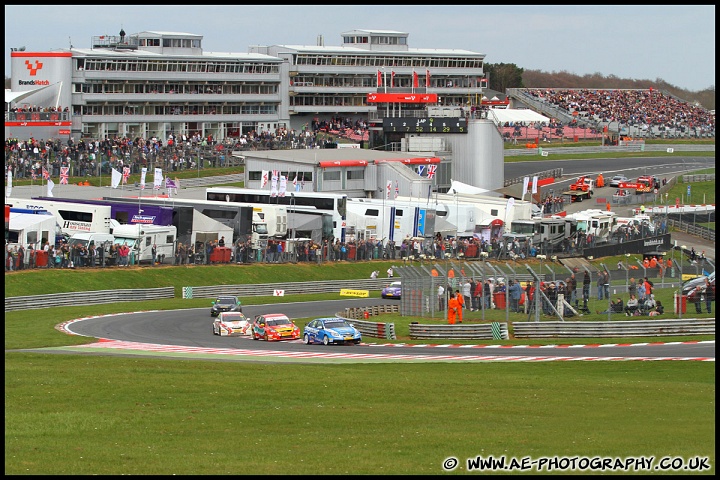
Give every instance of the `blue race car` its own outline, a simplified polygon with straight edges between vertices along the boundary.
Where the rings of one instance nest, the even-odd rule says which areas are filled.
[[[395,298],[400,299],[402,290],[401,285],[401,281],[394,281],[384,287],[381,292],[381,295],[383,299],[391,298]]]
[[[317,343],[321,343],[325,345],[334,344],[361,344],[361,333],[354,327],[346,321],[340,318],[332,317],[327,318],[318,318],[311,321],[304,327],[303,338],[305,344]]]

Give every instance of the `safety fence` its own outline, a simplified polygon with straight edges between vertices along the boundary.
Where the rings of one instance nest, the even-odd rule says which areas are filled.
[[[398,305],[381,305],[377,306],[350,308],[346,308],[343,312],[338,312],[336,316],[343,318],[354,325],[362,334],[377,338],[392,339],[396,339],[395,327],[393,323],[376,322],[364,320],[377,315],[385,313],[399,313],[400,310]]]
[[[650,337],[659,336],[715,334],[715,319],[671,319],[669,320],[615,321],[587,322],[517,322],[513,323],[514,338],[565,338],[580,337],[584,338],[621,337]]]
[[[5,311],[49,308],[65,306],[78,306],[124,302],[164,299],[176,297],[174,287],[154,288],[88,291],[82,292],[73,292],[39,295],[12,297],[5,297]]]
[[[477,324],[431,325],[412,322],[409,326],[409,335],[411,339],[481,339],[490,340],[509,339],[508,327],[507,323],[494,322],[487,324]]]

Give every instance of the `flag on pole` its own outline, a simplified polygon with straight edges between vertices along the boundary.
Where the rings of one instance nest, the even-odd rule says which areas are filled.
[[[303,172],[301,182],[301,189],[304,189],[305,184],[305,180],[304,175],[305,172]]]
[[[434,178],[436,172],[437,166],[438,165],[429,165],[428,167],[428,171],[427,178],[430,179]]]
[[[162,170],[161,168],[155,168],[154,171],[154,188],[155,190],[159,190],[161,188],[163,179]]]
[[[386,198],[389,199],[390,199],[390,194],[392,186],[392,181],[388,181],[386,187]]]
[[[6,196],[7,197],[11,197],[12,187],[12,169],[9,165],[7,175]]]
[[[47,196],[49,197],[53,197],[52,191],[54,187],[55,184],[54,183],[49,177],[47,180]]]
[[[173,190],[175,190],[175,194],[177,195],[177,186],[174,180],[170,179],[169,177],[165,177],[165,187],[168,191],[169,194]]]
[[[419,80],[417,72],[413,70],[413,88],[419,88]]]
[[[281,175],[280,178],[279,196],[284,198],[287,188],[287,178],[285,175]]]
[[[111,184],[112,188],[116,188],[120,185],[122,177],[122,176],[120,172],[114,168],[112,168],[112,175]]]
[[[507,224],[507,220],[510,212],[515,204],[515,199],[514,197],[510,197],[507,202],[505,214],[505,221]]]
[[[534,176],[532,182],[532,192],[530,193],[534,194],[538,193],[538,182],[539,178],[538,176]]]
[[[391,71],[391,80],[390,85],[392,89],[394,86],[395,71]]]
[[[279,170],[272,170],[271,185],[271,197],[274,197],[278,195]]]
[[[269,179],[269,171],[267,170],[262,170],[261,185],[261,189],[265,187],[268,183]]]
[[[293,186],[295,191],[299,191],[299,187],[298,182],[299,173],[297,171],[293,181]]]
[[[430,69],[426,70],[426,88],[429,88],[430,86],[431,75],[429,70]]]
[[[522,195],[523,195],[528,191],[528,187],[530,180],[530,178],[526,176],[526,177],[523,178],[523,184]]]
[[[69,174],[69,168],[68,166],[64,166],[60,168],[60,184],[62,185],[66,185],[68,184]]]
[[[127,184],[130,172],[130,168],[126,166],[124,168],[123,166],[122,179],[122,184]]]
[[[417,170],[419,175],[420,176],[422,177],[426,167],[425,165],[419,165]]]
[[[147,171],[147,167],[143,167],[141,170],[141,179],[140,184],[141,190],[144,190],[146,185],[146,179]]]
[[[377,88],[380,88],[382,84],[382,74],[380,70],[378,70],[377,73]]]
[[[48,171],[43,165],[42,170],[42,177],[47,180],[51,179]]]
[[[397,180],[396,179],[395,186],[395,199],[397,199],[399,195],[399,184]]]

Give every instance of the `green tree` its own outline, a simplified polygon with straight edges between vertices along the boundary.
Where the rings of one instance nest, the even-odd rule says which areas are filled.
[[[486,63],[484,69],[489,79],[489,88],[496,91],[505,92],[507,88],[524,88],[523,78],[524,69],[514,64],[507,64],[503,63],[495,64],[490,64]]]

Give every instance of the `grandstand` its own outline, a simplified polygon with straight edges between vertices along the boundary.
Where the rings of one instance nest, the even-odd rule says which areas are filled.
[[[591,132],[605,132],[615,135],[639,138],[715,138],[715,114],[699,106],[691,104],[665,92],[653,89],[587,89],[517,88],[508,90],[508,95],[514,100],[558,121],[564,125],[575,124],[580,134],[576,131],[571,137],[592,138],[601,134]],[[542,138],[542,131],[530,127],[525,138]],[[566,127],[564,133],[565,139],[570,137]],[[584,137],[588,129],[592,134]]]

